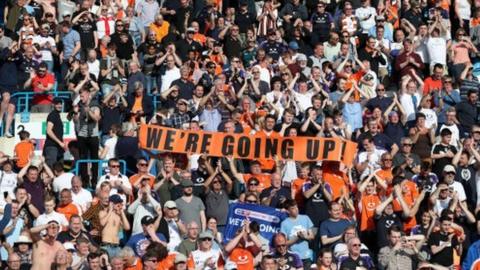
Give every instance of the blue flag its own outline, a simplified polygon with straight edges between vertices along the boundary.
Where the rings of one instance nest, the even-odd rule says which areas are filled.
[[[255,204],[245,203],[234,203],[229,205],[229,209],[227,223],[224,232],[224,242],[226,243],[235,237],[237,231],[242,228],[244,221],[248,218],[250,222],[258,222],[261,236],[269,240],[270,241],[275,234],[279,232],[281,223],[288,215],[284,212],[282,212],[274,208]]]

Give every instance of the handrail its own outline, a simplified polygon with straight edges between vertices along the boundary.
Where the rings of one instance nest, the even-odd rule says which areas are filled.
[[[12,99],[17,99],[16,104],[16,112],[21,112],[28,111],[29,109],[29,104],[35,95],[42,94],[40,93],[31,91],[29,92],[17,92],[12,95]],[[48,94],[55,96],[53,97],[58,97],[64,99],[71,99],[72,92],[68,91],[50,91],[45,94]]]
[[[87,163],[85,164],[98,163],[97,175],[100,177],[107,173],[104,169],[104,164],[108,164],[108,160],[87,159],[86,159],[82,159],[80,160],[76,160],[75,165],[75,169],[71,172],[77,175],[79,175],[80,169],[80,164]],[[120,169],[122,174],[126,175],[126,170],[127,172],[126,166],[126,162],[123,160],[119,160],[121,167]]]

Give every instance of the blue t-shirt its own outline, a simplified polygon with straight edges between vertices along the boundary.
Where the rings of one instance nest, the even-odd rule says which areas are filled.
[[[351,222],[345,219],[341,219],[338,221],[333,221],[330,219],[328,219],[321,223],[320,228],[320,235],[321,237],[326,236],[329,238],[337,236],[343,234],[344,231],[346,227],[352,224]],[[338,241],[329,245],[329,247],[332,247],[340,241]]]
[[[142,233],[137,233],[139,234],[132,235],[128,241],[126,245],[132,248],[138,257],[142,257],[145,253],[147,248],[151,241],[150,237],[145,235]],[[163,234],[159,233],[156,233],[157,237],[162,241],[166,242],[166,239]]]
[[[286,235],[288,239],[291,239],[297,235],[299,231],[305,231],[313,229],[313,224],[309,217],[305,215],[299,215],[296,219],[288,218],[282,221],[280,231]],[[294,244],[289,247],[291,251],[298,254],[302,260],[307,259],[313,260],[313,251],[309,248],[308,241],[302,240],[303,241],[298,241]]]

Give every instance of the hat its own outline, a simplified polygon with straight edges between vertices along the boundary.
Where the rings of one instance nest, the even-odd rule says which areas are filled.
[[[448,172],[456,173],[455,167],[451,165],[446,165],[443,170],[443,173],[450,173]]]
[[[215,41],[214,44],[215,48],[216,47],[222,46],[222,43],[218,41]]]
[[[49,24],[44,24],[40,27],[43,29],[50,30],[50,28]]]
[[[288,45],[290,49],[294,50],[298,50],[299,48],[298,43],[295,41],[291,41]]]
[[[123,203],[123,199],[119,196],[121,195],[115,194],[113,195],[111,195],[109,199],[109,201],[115,204],[122,203]]]
[[[186,188],[187,187],[191,187],[193,186],[193,182],[189,179],[183,179],[181,182],[182,187]]]
[[[46,224],[55,224],[59,226],[60,225],[58,221],[53,219],[47,222],[49,223]]]
[[[14,242],[15,246],[17,244],[32,244],[32,241],[28,236],[24,235],[20,235],[17,240],[17,241]]]
[[[62,17],[69,16],[71,16],[72,15],[70,11],[65,11],[62,15]]]
[[[305,54],[298,54],[296,60],[299,61],[307,61],[307,58]]]
[[[202,231],[204,232],[200,233],[199,238],[200,239],[208,238],[213,239],[214,237],[211,231],[209,230],[205,230],[207,231]]]
[[[185,263],[187,262],[187,259],[185,255],[181,253],[177,253],[175,257],[175,259],[174,264]]]
[[[76,250],[74,244],[71,242],[66,242],[62,244],[64,245],[63,246],[65,250],[70,251],[74,251]]]
[[[153,217],[148,215],[144,216],[141,220],[141,225],[149,225],[154,223],[155,221]]]
[[[240,0],[239,2],[239,6],[247,6],[248,5],[248,1],[246,0]]]
[[[57,97],[55,97],[52,102],[54,104],[58,104],[63,102],[63,100],[61,98]]]
[[[381,20],[385,20],[385,17],[383,15],[379,15],[375,17],[376,22],[377,21]]]
[[[164,207],[167,208],[172,209],[177,208],[177,206],[175,202],[171,200],[170,200],[166,202],[165,201]]]
[[[237,265],[236,263],[232,261],[229,261],[225,264],[224,269],[227,270],[234,270],[238,269]]]
[[[193,32],[194,34],[195,30],[193,27],[188,27],[186,31],[188,33],[189,32]]]

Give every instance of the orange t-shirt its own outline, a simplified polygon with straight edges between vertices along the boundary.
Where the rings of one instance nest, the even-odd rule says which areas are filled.
[[[136,261],[134,265],[127,266],[125,269],[126,270],[143,270],[143,265],[141,259],[137,258],[136,257]]]
[[[414,204],[419,194],[415,183],[411,181],[407,181],[406,185],[408,189],[407,193],[403,194],[403,197],[407,205],[411,208]],[[408,233],[415,225],[416,227],[416,220],[415,215],[414,217],[404,220],[404,231]],[[402,211],[402,208],[400,204],[396,198],[393,202],[393,207],[394,211],[398,212]]]
[[[392,192],[393,188],[392,184],[393,178],[392,169],[377,169],[379,170],[375,171],[375,175],[381,179],[382,180],[386,182],[388,186],[387,191],[387,195],[388,195]]]
[[[258,159],[261,169],[264,170],[269,171],[274,169],[275,167],[275,161],[272,159]],[[274,138],[278,138],[282,137],[278,133],[274,131],[270,132],[269,136],[263,129],[256,133],[256,135],[264,137]]]
[[[18,159],[16,163],[17,167],[22,168],[26,165],[27,165],[30,157],[30,155],[35,149],[34,145],[33,144],[30,140],[26,141],[22,141],[18,143],[15,147],[14,151],[15,155]]]
[[[247,249],[237,247],[237,248],[233,249],[229,257],[229,259],[237,264],[237,269],[240,270],[249,270],[254,269],[254,257],[252,253]]]
[[[143,176],[144,175],[138,174],[133,174],[129,179],[130,184],[131,182],[132,188],[136,182],[137,182],[139,178]],[[155,183],[155,176],[151,175],[146,175],[148,178],[148,183],[152,189]]]
[[[271,186],[271,175],[269,174],[255,174],[257,175],[249,174],[243,174],[243,177],[246,184],[250,178],[254,177],[259,180],[258,192],[264,191],[262,190],[268,188]]]
[[[442,80],[435,80],[431,77],[429,77],[424,80],[423,96],[424,94],[424,96],[432,92],[437,91],[441,89],[442,89],[443,85]]]
[[[304,198],[302,190],[303,184],[308,180],[306,179],[296,178],[298,179],[293,180],[291,184],[291,189],[293,193],[294,196],[293,197],[299,206],[303,206],[304,204]]]
[[[78,207],[72,203],[71,203],[64,206],[58,206],[56,211],[64,215],[69,222],[71,217],[73,215],[79,215]]]
[[[359,82],[361,78],[365,75],[365,72],[361,71],[358,71],[358,72],[351,74],[347,79],[347,81],[345,85],[347,89],[351,89],[352,86],[353,88],[354,82]],[[353,94],[355,101],[359,102],[361,98],[358,90],[354,90]]]
[[[149,27],[150,29],[150,31],[152,31],[156,33],[156,40],[157,42],[161,42],[164,37],[168,34],[170,24],[166,21],[163,21],[162,25],[160,26],[154,23],[151,23]]]
[[[132,113],[135,113],[139,111],[143,111],[142,103],[142,99],[143,97],[141,96],[139,97],[135,97],[135,99],[132,109],[131,108]]]
[[[360,231],[370,231],[375,229],[375,223],[374,219],[375,213],[375,209],[381,202],[381,201],[378,195],[374,194],[372,195],[363,195],[361,199],[361,212]]]
[[[203,46],[204,46],[206,42],[206,38],[205,35],[199,33],[195,33],[193,37],[193,40],[198,42]]]
[[[174,264],[176,255],[176,253],[172,253],[168,255],[168,256],[158,263],[157,268],[157,270],[169,270],[174,268]]]
[[[324,169],[323,174],[323,178],[325,182],[329,184],[332,190],[332,199],[335,200],[341,196],[342,192],[342,189],[344,194],[349,191],[348,190],[346,184],[346,176],[343,172],[330,170],[328,169]]]

